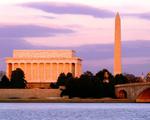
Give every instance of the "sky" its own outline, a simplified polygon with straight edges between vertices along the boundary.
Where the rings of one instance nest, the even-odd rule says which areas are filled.
[[[95,73],[104,68],[105,68],[113,72],[113,57],[115,18],[115,14],[119,11],[121,19],[122,39],[122,57],[123,73],[131,73],[137,75],[141,75],[143,71],[145,75],[150,71],[150,28],[150,1],[148,0],[129,0],[63,0],[5,0],[0,2],[0,66],[0,70],[5,70],[5,57],[11,57],[14,49],[72,49],[76,51],[76,55],[82,59],[83,59],[83,71],[89,70]]]

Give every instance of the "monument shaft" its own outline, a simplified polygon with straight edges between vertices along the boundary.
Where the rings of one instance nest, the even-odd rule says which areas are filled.
[[[114,54],[114,75],[119,74],[123,73],[122,72],[121,56],[121,20],[118,12],[115,19],[115,39]]]

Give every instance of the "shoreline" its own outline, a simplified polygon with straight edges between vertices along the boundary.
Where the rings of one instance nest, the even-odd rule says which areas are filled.
[[[62,98],[53,98],[49,99],[0,99],[0,103],[140,103],[135,101],[136,100],[121,99],[82,99],[76,98],[70,99],[64,98],[66,99]],[[146,102],[141,102],[144,103]]]

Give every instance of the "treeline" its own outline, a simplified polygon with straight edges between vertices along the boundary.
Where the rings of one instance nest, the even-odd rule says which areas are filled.
[[[9,81],[9,79],[6,75],[2,75],[4,76],[1,78],[0,84],[0,88],[26,88],[27,84],[27,81],[25,80],[25,76],[23,71],[19,68],[15,69],[17,70],[12,71],[11,77]]]
[[[79,78],[75,77],[70,73],[69,72],[66,76],[64,73],[59,74],[61,75],[59,76],[56,84],[51,84],[51,87],[55,87],[57,88],[60,86],[64,86],[64,90],[63,88],[62,90],[61,96],[66,96],[66,95],[70,97],[70,98],[74,97],[87,98],[97,98],[108,97],[115,98],[115,90],[114,86],[117,84],[123,84],[128,82],[126,77],[121,74],[117,75],[114,77],[108,70],[104,69],[93,75],[93,73],[89,71],[88,71],[82,74]]]
[[[140,78],[142,77],[137,77],[132,74],[119,74],[114,77],[108,70],[104,69],[94,75],[92,72],[88,71],[84,73],[78,78],[72,77],[74,76],[70,73],[69,73],[66,75],[63,73],[60,74],[56,83],[51,83],[50,86],[52,88],[59,88],[59,86],[63,86],[67,89],[63,90],[62,91],[62,95],[69,94],[71,95],[69,96],[86,97],[109,97],[115,97],[114,94],[114,85],[118,84],[133,83],[138,82],[142,82],[144,81]],[[24,71],[19,68],[15,69],[17,70],[12,71],[11,77],[9,80],[6,75],[3,75],[3,76],[0,81],[0,88],[27,88],[27,82],[25,79]],[[150,73],[148,73],[145,79],[146,81],[150,81]]]

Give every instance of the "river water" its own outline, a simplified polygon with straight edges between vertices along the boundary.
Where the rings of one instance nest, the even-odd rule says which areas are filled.
[[[130,103],[0,103],[0,120],[150,120],[150,104]]]

